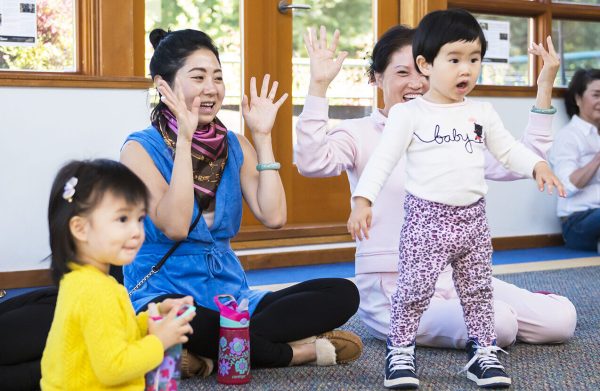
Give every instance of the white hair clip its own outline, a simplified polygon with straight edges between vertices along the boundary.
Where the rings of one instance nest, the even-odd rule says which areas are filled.
[[[78,183],[78,179],[76,177],[72,177],[65,183],[64,188],[64,190],[62,195],[63,199],[64,199],[70,203],[72,202],[73,197],[75,193],[75,187]]]

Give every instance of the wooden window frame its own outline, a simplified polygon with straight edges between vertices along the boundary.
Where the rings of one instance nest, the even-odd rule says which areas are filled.
[[[34,72],[0,71],[0,86],[32,87],[145,89],[151,86],[151,80],[145,76],[144,51],[145,27],[145,0],[127,0],[113,1],[91,0],[75,0],[76,12],[76,22],[77,72]]]
[[[492,1],[468,0],[401,0],[400,5],[400,22],[414,27],[423,16],[431,11],[450,8],[462,8],[471,12],[510,16],[528,17],[533,19],[532,34],[536,42],[543,42],[546,36],[551,35],[553,18],[567,20],[600,21],[600,5],[591,5],[571,3],[561,3],[551,0],[514,0]],[[532,78],[535,83],[531,86],[506,86],[478,85],[471,94],[475,96],[493,96],[504,97],[508,96],[529,97],[535,97],[537,89],[536,83],[542,64],[534,57],[534,63],[530,64]],[[555,87],[552,95],[556,97],[563,96],[567,88],[561,87]]]

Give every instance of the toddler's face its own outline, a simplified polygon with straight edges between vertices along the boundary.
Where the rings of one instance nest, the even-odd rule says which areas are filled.
[[[442,46],[439,51],[432,64],[426,63],[421,68],[424,74],[429,76],[430,90],[425,96],[427,99],[436,103],[455,103],[462,102],[464,98],[475,86],[481,70],[481,44],[479,39],[471,42],[464,41],[460,41],[448,43]]]
[[[108,265],[125,265],[132,262],[144,241],[145,236],[143,222],[146,212],[144,203],[130,204],[122,197],[117,197],[108,191],[99,203],[84,220],[83,227],[83,240],[77,244],[78,256],[82,262],[91,263],[102,270],[104,265],[108,271]]]

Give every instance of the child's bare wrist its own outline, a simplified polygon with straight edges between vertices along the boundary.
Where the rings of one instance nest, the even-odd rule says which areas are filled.
[[[372,206],[370,200],[364,197],[360,196],[355,196],[354,198],[355,206],[363,208]]]

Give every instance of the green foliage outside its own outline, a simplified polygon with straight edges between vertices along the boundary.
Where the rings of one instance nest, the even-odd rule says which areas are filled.
[[[293,57],[307,57],[302,37],[307,28],[318,28],[322,25],[326,27],[330,38],[335,29],[339,29],[341,33],[338,49],[349,52],[349,58],[360,59],[365,59],[371,52],[374,40],[373,8],[371,0],[314,0],[301,2],[312,6],[312,10],[300,11],[295,11],[293,23]]]
[[[301,3],[312,5],[312,9],[307,11],[295,11],[293,22],[293,63],[294,81],[293,94],[299,98],[305,96],[308,81],[310,76],[306,53],[302,36],[307,27],[326,26],[330,35],[338,27],[342,32],[339,48],[350,52],[349,59],[359,60],[359,64],[346,65],[336,81],[340,88],[333,88],[341,96],[373,96],[366,80],[366,59],[373,45],[372,0],[306,0]],[[239,0],[146,0],[146,30],[147,34],[155,28],[176,30],[186,28],[200,29],[213,38],[220,52],[227,92],[225,104],[233,104],[239,101],[239,91],[241,91],[241,44]],[[146,62],[148,65],[153,49],[146,39]],[[356,83],[363,91],[357,94]]]
[[[74,39],[73,0],[37,0],[37,40],[35,46],[0,46],[0,69],[41,71],[72,72],[76,70],[74,62]]]
[[[565,54],[561,60],[561,67],[555,85],[567,85],[575,71],[580,68],[600,68],[600,22],[594,22],[570,21],[562,20],[554,20],[552,26],[552,36],[557,50],[561,49]]]
[[[147,33],[156,28],[176,30],[188,28],[201,30],[208,34],[215,42],[221,53],[240,53],[241,49],[239,21],[240,0],[146,0],[146,29]],[[151,46],[147,53],[151,54]]]

